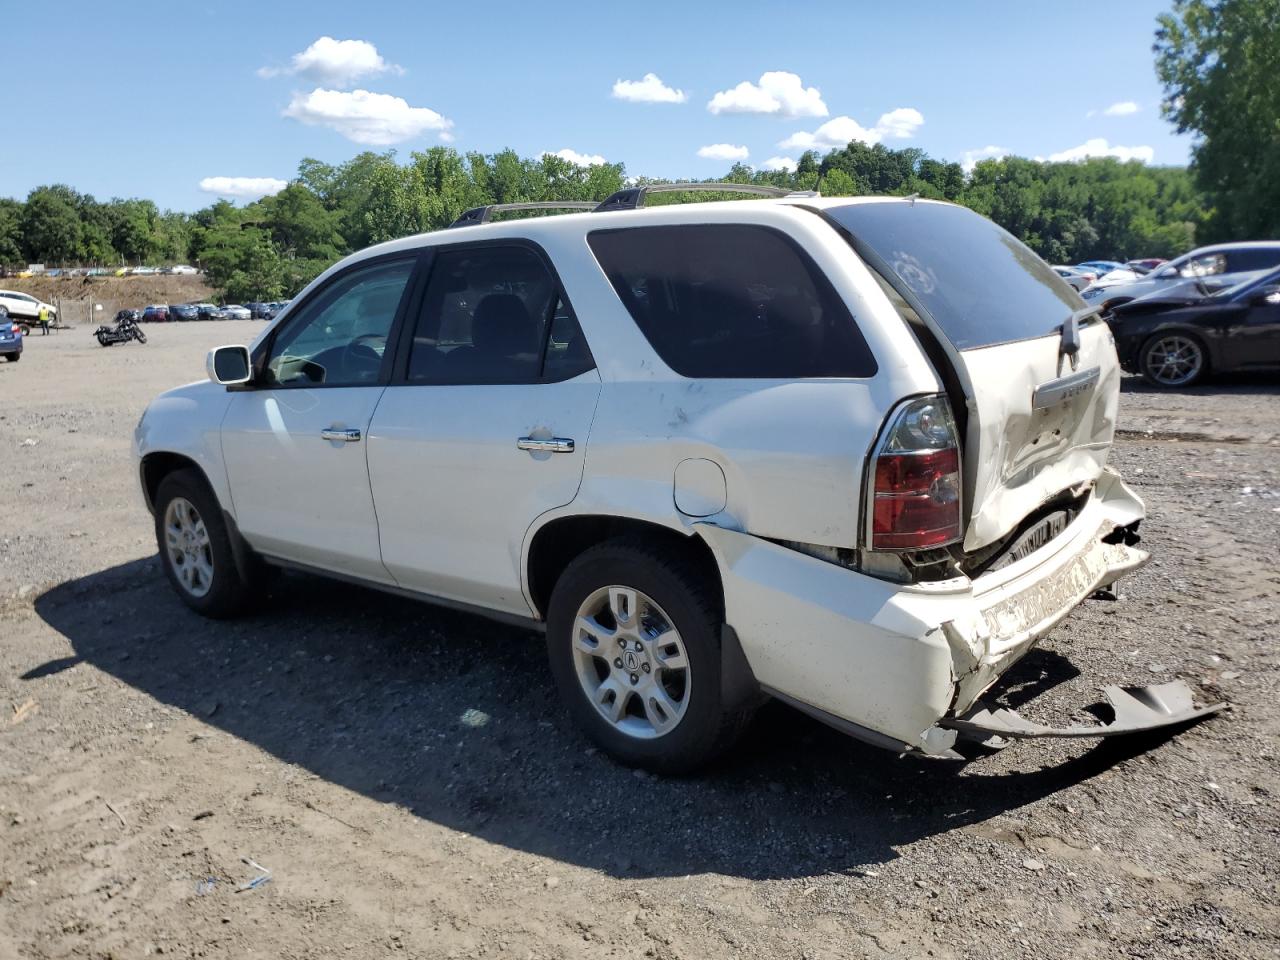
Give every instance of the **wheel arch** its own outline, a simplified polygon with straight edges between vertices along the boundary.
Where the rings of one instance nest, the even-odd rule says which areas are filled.
[[[705,540],[693,531],[635,517],[593,513],[565,515],[551,519],[533,531],[527,543],[524,563],[525,583],[528,599],[537,617],[544,621],[555,584],[573,559],[592,546],[614,539],[633,538],[662,543],[666,549],[681,551],[707,575],[723,605],[723,585],[715,555]]]
[[[203,466],[190,456],[170,451],[153,451],[144,455],[139,462],[140,479],[147,507],[154,515],[156,494],[164,478],[179,470],[192,469],[198,474],[215,501],[221,505],[216,489]]]

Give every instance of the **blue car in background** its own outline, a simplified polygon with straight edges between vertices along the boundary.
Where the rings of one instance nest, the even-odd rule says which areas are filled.
[[[6,361],[15,362],[20,359],[23,349],[23,335],[17,322],[11,320],[4,308],[0,306],[0,356],[4,356]]]

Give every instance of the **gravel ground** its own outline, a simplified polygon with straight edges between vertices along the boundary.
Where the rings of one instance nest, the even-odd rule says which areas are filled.
[[[107,957],[760,957],[1275,957],[1280,954],[1277,620],[1280,609],[1280,389],[1268,382],[1217,384],[1174,397],[1126,384],[1123,430],[1113,459],[1148,502],[1144,541],[1156,560],[1120,586],[1121,603],[1088,602],[1000,686],[1000,700],[1039,720],[1067,721],[1107,684],[1186,679],[1202,701],[1229,700],[1233,711],[1171,737],[1020,744],[965,764],[900,759],[852,741],[775,704],[761,711],[737,753],[697,780],[640,777],[587,748],[557,705],[536,637],[524,631],[313,578],[286,576],[270,611],[240,623],[207,623],[185,610],[160,575],[128,448],[132,429],[150,396],[202,374],[206,348],[251,337],[259,324],[225,323],[149,327],[150,344],[99,348],[84,328],[29,340],[23,361],[0,368],[0,787],[0,958]],[[270,882],[236,893],[257,872],[244,857],[272,870]]]

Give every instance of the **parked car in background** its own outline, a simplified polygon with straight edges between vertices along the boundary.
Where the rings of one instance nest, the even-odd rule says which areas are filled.
[[[0,290],[0,305],[5,308],[9,317],[28,327],[37,322],[41,306],[46,309],[51,323],[57,322],[57,309],[52,305],[42,301],[31,295],[16,291]]]
[[[221,320],[226,318],[221,308],[213,304],[207,303],[196,304],[197,309],[198,319],[203,320]]]
[[[17,362],[21,357],[24,346],[24,340],[21,325],[10,317],[4,308],[0,306],[0,354],[9,362]]]
[[[1196,249],[1159,267],[1142,277],[1101,277],[1081,294],[1087,302],[1110,308],[1179,284],[1185,280],[1201,279],[1210,291],[1235,286],[1257,274],[1280,266],[1280,241],[1258,241],[1212,245]]]
[[[244,305],[249,309],[252,319],[266,319],[271,303],[255,301]]]
[[[406,238],[352,255],[320,275],[252,346],[219,346],[207,356],[208,381],[176,388],[152,400],[135,432],[135,453],[165,575],[182,601],[204,616],[229,617],[249,608],[270,564],[303,568],[543,627],[551,672],[575,723],[620,761],[667,772],[690,771],[728,747],[762,699],[773,696],[881,748],[955,757],[956,723],[988,736],[976,699],[1077,605],[1147,561],[1135,534],[1145,507],[1108,464],[1122,379],[1109,330],[1032,251],[994,223],[961,206],[920,199],[785,198],[638,209],[649,187],[616,193],[595,212],[482,224],[473,210],[454,228]],[[1141,691],[1125,699],[1147,728],[1191,720],[1207,711],[1157,713]]]
[[[196,275],[199,271],[194,267],[187,265],[177,265],[169,268],[171,274],[178,275]]]
[[[1160,258],[1144,258],[1127,261],[1125,266],[1134,271],[1140,275],[1145,275],[1168,261]]]
[[[289,305],[290,301],[279,301],[268,304],[268,310],[265,319],[272,320]]]
[[[170,319],[176,321],[192,321],[198,319],[198,311],[194,305],[185,303],[183,304],[173,304],[169,306]]]
[[[1085,288],[1094,281],[1095,275],[1072,266],[1056,265],[1051,268],[1078,292]]]
[[[1124,264],[1116,261],[1100,260],[1082,262],[1076,265],[1079,268],[1084,271],[1094,273],[1097,277],[1101,277],[1110,272],[1124,267]]]
[[[252,314],[250,310],[244,306],[236,304],[225,305],[222,309],[224,319],[235,320],[248,320],[252,318]]]
[[[1160,387],[1181,388],[1192,386],[1208,374],[1280,369],[1280,268],[1224,289],[1210,290],[1203,278],[1195,278],[1112,308],[1109,320],[1122,368],[1142,375],[1148,382]]]
[[[149,305],[144,308],[141,318],[142,322],[166,322],[170,320],[169,309],[167,305]]]

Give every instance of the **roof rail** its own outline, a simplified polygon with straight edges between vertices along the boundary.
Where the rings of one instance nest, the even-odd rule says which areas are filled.
[[[492,204],[468,209],[451,224],[450,228],[488,223],[494,213],[513,211],[567,209],[578,210],[594,210],[597,206],[596,201],[541,201]]]
[[[775,198],[791,196],[817,196],[813,191],[793,191],[783,188],[759,184],[745,184],[721,182],[693,182],[689,183],[673,183],[649,184],[617,191],[603,201],[595,208],[596,212],[604,212],[642,208],[648,194],[657,193],[696,191],[701,192],[734,192]]]

